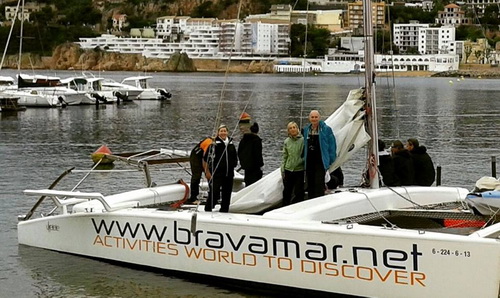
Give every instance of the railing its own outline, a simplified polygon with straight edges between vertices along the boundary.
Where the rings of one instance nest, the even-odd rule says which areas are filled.
[[[140,204],[135,201],[125,202],[117,204],[110,206],[103,195],[100,193],[88,193],[69,191],[65,191],[46,189],[42,190],[25,190],[24,193],[28,195],[36,195],[40,196],[44,198],[47,197],[51,199],[54,203],[62,212],[62,214],[68,214],[67,207],[73,205],[95,199],[101,202],[107,212],[111,212],[125,208],[136,207]],[[18,216],[18,221],[23,221],[28,220],[31,216],[32,212],[30,214],[23,216]],[[59,197],[70,198],[68,199],[60,199]]]

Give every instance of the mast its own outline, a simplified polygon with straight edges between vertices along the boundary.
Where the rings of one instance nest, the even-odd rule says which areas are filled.
[[[365,41],[364,53],[365,67],[365,89],[366,103],[367,125],[368,134],[370,135],[371,139],[369,143],[368,156],[368,168],[370,188],[374,189],[379,188],[379,183],[378,166],[379,162],[378,155],[378,141],[377,118],[375,86],[374,57],[374,39],[373,30],[372,7],[372,0],[363,0],[363,4],[364,18],[363,22]]]
[[[22,58],[22,54],[23,36],[23,30],[25,14],[25,4],[24,0],[22,0],[21,13],[20,33],[20,42],[19,49],[18,68],[18,74],[20,73]],[[17,13],[17,10],[16,11]],[[17,15],[16,16],[17,18]]]

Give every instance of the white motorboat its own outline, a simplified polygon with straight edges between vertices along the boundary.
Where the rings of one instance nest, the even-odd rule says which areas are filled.
[[[282,185],[279,169],[232,195],[229,213],[205,212],[201,206],[179,204],[189,195],[188,186],[184,184],[155,185],[148,169],[152,161],[146,157],[115,157],[145,171],[147,187],[108,195],[97,192],[55,190],[56,180],[49,189],[25,190],[26,195],[42,196],[27,214],[19,217],[18,238],[20,244],[105,260],[221,279],[263,289],[278,289],[282,296],[287,289],[294,294],[309,293],[314,294],[389,297],[498,297],[500,282],[500,223],[474,214],[465,201],[469,190],[459,187],[378,187],[377,142],[369,141],[369,166],[370,188],[357,187],[336,190],[326,195],[280,208]],[[331,169],[339,166],[369,140],[377,140],[376,107],[372,62],[374,41],[367,39],[365,43],[366,88],[351,91],[345,104],[326,120],[336,134],[338,157]],[[37,209],[47,197],[52,204],[50,212],[41,214]],[[365,18],[371,21],[371,1],[364,1]],[[371,25],[365,25],[367,36],[373,36]],[[465,225],[476,226],[479,221],[481,226],[474,228],[457,228]],[[365,120],[369,125],[366,133]]]
[[[7,89],[0,92],[2,95],[7,97],[18,98],[18,104],[27,107],[49,107],[49,108],[62,106],[63,102],[61,101],[62,97],[48,94],[39,91],[34,89],[32,90],[23,90],[11,89]]]
[[[102,90],[101,81],[104,79],[100,78],[74,77],[70,77],[61,80],[62,84],[68,88],[72,89],[78,92],[82,92],[85,94],[85,98],[81,104],[92,104],[94,105],[100,103],[109,104],[117,102],[117,97],[113,91],[109,91]]]
[[[8,88],[15,84],[15,79],[9,76],[0,76],[0,91]]]
[[[126,101],[130,101],[138,99],[143,90],[139,88],[125,84],[120,83],[110,79],[105,78],[100,81],[101,87],[103,91],[110,91],[120,100]]]
[[[170,100],[171,94],[167,89],[163,88],[154,88],[150,86],[148,80],[152,78],[152,76],[135,76],[131,77],[124,78],[121,83],[133,86],[139,88],[143,90],[141,94],[139,95],[138,99],[145,100]]]
[[[74,90],[63,86],[59,77],[54,77],[48,76],[17,74],[19,84],[10,86],[5,90],[11,93],[18,94],[23,94],[21,97],[25,95],[30,94],[48,98],[56,98],[60,105],[79,105],[85,98],[85,93]],[[25,105],[28,106],[39,106],[38,102],[43,102],[43,100],[39,100],[37,99],[33,102],[27,95]],[[21,98],[20,103],[23,102]]]

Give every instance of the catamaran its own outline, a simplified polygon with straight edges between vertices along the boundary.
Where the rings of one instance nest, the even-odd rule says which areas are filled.
[[[232,195],[230,213],[204,212],[202,206],[182,204],[189,194],[189,184],[155,185],[149,169],[158,154],[166,154],[177,164],[179,157],[163,150],[132,156],[106,156],[131,164],[145,172],[146,187],[110,195],[94,192],[55,190],[58,179],[47,189],[26,190],[25,194],[41,197],[27,214],[19,216],[18,231],[19,244],[104,260],[217,278],[284,291],[378,297],[498,297],[500,281],[500,224],[494,222],[494,218],[476,215],[465,200],[470,191],[461,187],[380,187],[378,178],[376,106],[373,70],[370,66],[373,50],[370,1],[365,1],[366,59],[365,88],[352,90],[344,104],[325,121],[333,130],[337,139],[338,157],[330,171],[340,165],[368,142],[369,186],[335,190],[323,196],[284,207],[280,206],[282,187],[279,169]],[[54,206],[49,213],[40,214],[39,207],[47,197]]]

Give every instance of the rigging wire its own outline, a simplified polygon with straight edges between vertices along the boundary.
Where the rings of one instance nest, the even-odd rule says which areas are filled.
[[[396,139],[400,139],[400,127],[399,116],[398,103],[397,99],[395,78],[394,65],[393,37],[392,34],[391,18],[389,6],[386,6],[387,10],[387,17],[389,24],[389,31],[390,47],[391,67],[392,65],[391,71],[392,85],[390,85],[389,80],[389,76],[386,76],[386,80],[389,92],[389,96],[392,100],[394,110],[396,119]],[[385,37],[382,41],[385,42]],[[385,29],[384,32],[385,34]]]
[[[309,1],[307,1],[306,10],[306,23],[305,28],[304,45],[304,49],[302,62],[303,72],[303,76],[301,94],[300,116],[299,118],[300,123],[299,124],[301,128],[303,127],[304,109],[305,86],[306,67],[307,49],[308,33],[308,29],[309,5]],[[298,0],[297,0],[295,4],[295,6],[298,2]]]
[[[22,18],[21,16],[20,33],[20,41],[19,50],[18,69],[18,73],[20,73],[22,57],[22,51],[23,37],[24,19],[25,10],[24,9],[24,0],[22,0],[22,5],[21,12]]]

